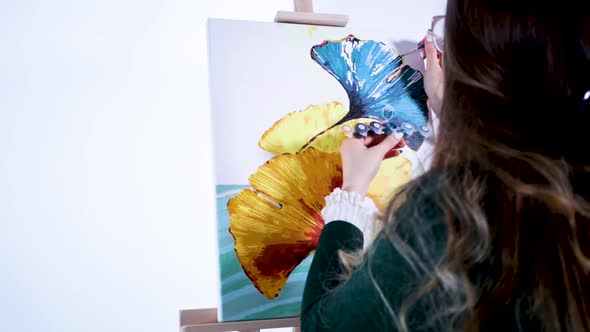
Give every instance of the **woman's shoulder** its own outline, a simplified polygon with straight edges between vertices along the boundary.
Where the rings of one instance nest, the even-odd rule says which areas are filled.
[[[411,181],[401,193],[392,202],[391,211],[395,216],[416,219],[434,219],[431,221],[437,221],[442,217],[443,187],[443,177],[441,173],[436,171],[430,171]]]
[[[420,246],[425,242],[431,247],[428,251],[438,251],[444,248],[446,241],[446,224],[442,205],[443,199],[442,183],[443,179],[440,173],[433,171],[424,174],[417,178],[407,185],[405,189],[393,200],[388,213],[385,230],[387,235],[396,237],[413,247]]]

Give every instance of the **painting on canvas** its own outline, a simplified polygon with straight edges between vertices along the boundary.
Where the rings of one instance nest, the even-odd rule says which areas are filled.
[[[430,133],[421,73],[407,65],[396,50],[380,41],[355,35],[343,28],[318,27],[215,19],[208,22],[209,44],[209,67],[216,179],[220,290],[220,321],[228,321],[292,317],[299,314],[302,293],[310,263],[324,224],[321,214],[325,196],[342,183],[342,170],[338,151],[342,141],[352,136],[403,131],[407,144],[402,156],[385,161],[369,189],[368,195],[383,209],[394,192],[422,168],[417,153]]]

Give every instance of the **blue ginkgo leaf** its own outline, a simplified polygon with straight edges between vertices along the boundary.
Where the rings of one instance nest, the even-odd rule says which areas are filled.
[[[350,120],[361,118],[374,118],[384,122],[389,122],[400,128],[405,128],[407,146],[416,151],[421,146],[428,131],[428,111],[426,103],[427,98],[423,85],[423,78],[420,72],[404,64],[402,57],[383,43],[371,40],[365,41],[358,39],[350,34],[347,38],[337,41],[327,41],[311,48],[311,57],[315,61],[339,81],[348,94],[350,104],[349,111],[342,119],[328,129],[332,128]]]

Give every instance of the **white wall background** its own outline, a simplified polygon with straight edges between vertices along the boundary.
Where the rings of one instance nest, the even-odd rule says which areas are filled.
[[[277,10],[290,10],[291,0],[52,0],[0,0],[0,325],[3,331],[91,332],[144,331],[177,331],[177,310],[217,305],[214,201],[210,119],[208,104],[205,18],[214,17],[271,21]],[[391,29],[419,39],[427,29],[431,16],[444,12],[444,0],[316,0],[316,11],[351,14],[351,26],[366,29]]]

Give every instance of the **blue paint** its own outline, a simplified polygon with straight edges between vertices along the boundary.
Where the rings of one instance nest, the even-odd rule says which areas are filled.
[[[404,123],[409,123],[418,128],[428,125],[427,121],[428,111],[426,103],[427,98],[423,85],[423,77],[419,72],[404,64],[402,57],[393,50],[382,43],[370,40],[362,41],[351,35],[342,41],[327,41],[320,45],[314,46],[311,51],[311,57],[315,61],[339,81],[346,91],[350,102],[349,112],[331,128],[353,119],[364,118],[373,118],[390,122],[399,127]],[[421,131],[417,130],[407,138],[407,145],[414,150],[418,150],[425,138]]]

